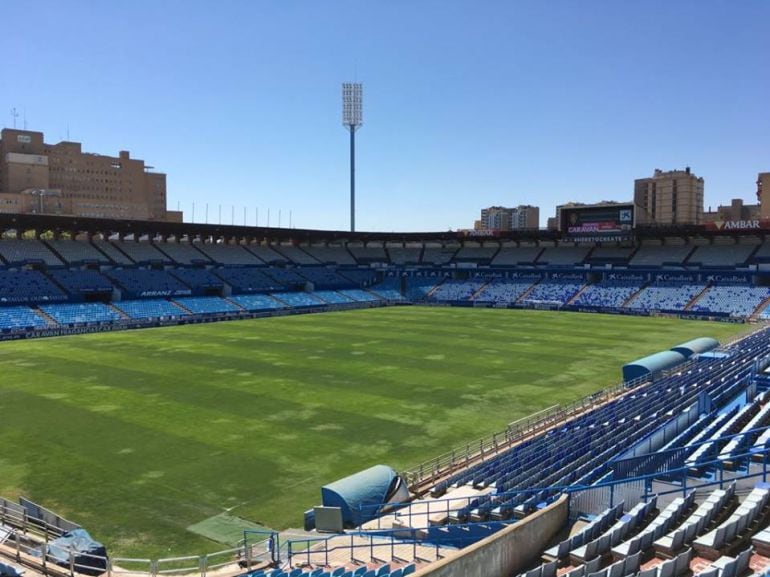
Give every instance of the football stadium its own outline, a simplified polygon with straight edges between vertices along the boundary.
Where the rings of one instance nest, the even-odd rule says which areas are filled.
[[[770,485],[766,484],[770,422],[770,332],[763,325],[770,311],[770,242],[762,228],[609,226],[606,207],[593,216],[582,209],[579,231],[526,230],[477,237],[467,233],[370,233],[97,219],[44,215],[0,215],[0,334],[3,365],[2,552],[8,573],[26,570],[59,576],[67,574],[307,576],[498,575],[744,575],[770,561]]]
[[[0,129],[0,577],[770,577],[770,148],[769,1],[447,0],[394,1],[212,0],[2,0],[0,110],[7,111]]]

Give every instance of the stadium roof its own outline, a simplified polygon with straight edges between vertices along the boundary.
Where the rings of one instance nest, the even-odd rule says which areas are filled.
[[[117,235],[136,235],[156,237],[225,238],[268,240],[275,242],[367,242],[371,241],[412,242],[428,241],[447,242],[466,240],[471,241],[554,241],[562,238],[558,231],[538,229],[525,229],[514,231],[372,232],[328,231],[324,230],[169,222],[90,218],[49,215],[25,214],[0,214],[0,231],[44,231]],[[754,234],[763,238],[770,235],[770,230],[753,230],[749,232],[738,230],[709,230],[699,226],[653,226],[637,227],[634,231],[635,238],[742,236]],[[568,238],[563,238],[568,242],[573,242]]]

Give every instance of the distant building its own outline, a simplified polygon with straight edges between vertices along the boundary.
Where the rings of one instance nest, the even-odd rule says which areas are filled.
[[[539,207],[527,205],[521,205],[514,208],[498,206],[489,207],[481,210],[481,215],[480,219],[474,222],[474,230],[495,230],[506,231],[524,229],[535,229],[539,228]]]
[[[742,199],[733,199],[729,205],[719,205],[716,210],[704,212],[703,219],[703,223],[733,221],[743,221],[756,220],[760,218],[760,204],[749,205],[745,204]]]
[[[760,218],[770,218],[770,172],[766,172],[762,173],[759,173],[757,179],[757,197],[760,208]]]
[[[82,152],[81,143],[73,142],[45,143],[43,133],[25,130],[3,129],[0,133],[0,213],[36,213],[101,218],[167,221],[182,222],[182,213],[166,209],[166,174],[150,172],[144,161],[130,158],[129,151],[121,151],[117,157]]]
[[[693,175],[689,166],[684,170],[663,171],[656,168],[652,177],[635,180],[634,189],[634,203],[637,208],[636,220],[638,224],[661,224],[665,225],[688,224],[703,224],[704,200],[704,179]]]

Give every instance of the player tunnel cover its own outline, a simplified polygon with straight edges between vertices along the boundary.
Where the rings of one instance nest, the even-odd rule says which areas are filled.
[[[405,483],[392,467],[384,465],[377,465],[321,487],[322,504],[327,507],[340,507],[342,511],[342,518],[345,525],[357,526],[377,516],[378,505],[407,501],[409,494]]]

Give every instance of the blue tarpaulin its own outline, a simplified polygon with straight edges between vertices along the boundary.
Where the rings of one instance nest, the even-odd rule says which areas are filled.
[[[400,479],[394,469],[384,465],[377,465],[370,468],[336,481],[321,488],[323,507],[339,507],[342,511],[343,524],[357,526],[375,517],[376,513],[376,506],[388,502],[390,498],[397,490]]]

